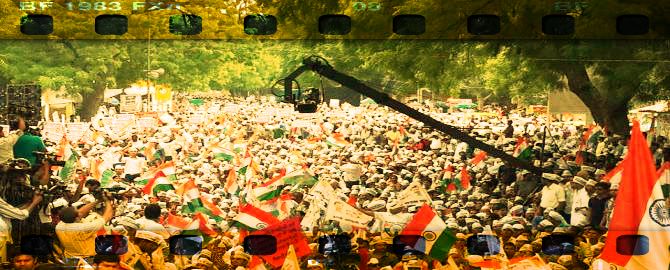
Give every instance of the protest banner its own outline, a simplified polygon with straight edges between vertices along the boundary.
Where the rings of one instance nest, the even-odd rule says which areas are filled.
[[[68,140],[76,142],[80,140],[85,137],[88,132],[89,132],[90,124],[89,122],[79,122],[77,123],[66,123],[66,134]]]
[[[311,203],[318,205],[321,210],[327,210],[328,202],[332,199],[337,197],[335,191],[330,184],[325,181],[319,181],[313,186],[305,200]]]
[[[399,193],[397,197],[401,199],[394,205],[397,207],[401,207],[420,206],[424,204],[431,204],[432,202],[429,195],[423,186],[421,186],[420,182],[414,181],[404,190]]]
[[[255,231],[249,235],[254,235],[273,236],[276,240],[276,251],[274,254],[261,256],[267,263],[276,268],[280,268],[283,264],[289,249],[290,244],[294,246],[297,257],[302,257],[311,253],[307,240],[300,226],[300,218],[296,217],[297,218],[290,218],[261,230]]]
[[[325,219],[328,220],[332,220],[340,222],[342,224],[358,227],[367,228],[370,222],[374,218],[366,214],[346,202],[334,199],[336,200],[331,200],[328,206]]]
[[[141,117],[143,118],[138,118],[136,121],[137,128],[140,130],[152,129],[156,129],[158,126],[158,121],[156,118],[150,117]]]
[[[63,137],[65,134],[65,127],[63,123],[57,122],[47,122],[42,130],[42,135],[45,140],[48,141],[56,143],[60,142]]]

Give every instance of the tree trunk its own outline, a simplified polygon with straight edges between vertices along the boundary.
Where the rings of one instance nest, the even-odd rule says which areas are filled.
[[[106,88],[104,84],[96,84],[94,87],[94,91],[89,93],[82,94],[82,102],[80,105],[80,114],[82,121],[89,121],[97,113],[98,109],[104,100],[104,92]]]
[[[577,95],[589,109],[595,121],[609,132],[625,136],[629,134],[630,129],[627,115],[628,111],[628,103],[631,97],[627,97],[616,100],[610,96],[605,96],[595,87],[591,81],[584,65],[582,64],[569,64],[562,67],[563,71],[567,78],[569,90]]]

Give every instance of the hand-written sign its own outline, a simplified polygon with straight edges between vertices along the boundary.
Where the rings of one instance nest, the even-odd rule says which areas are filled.
[[[111,126],[110,128],[116,137],[121,137],[130,133],[131,129],[135,127],[135,118],[136,118],[134,114],[116,114],[112,120]]]
[[[138,129],[141,130],[152,129],[156,129],[158,126],[158,121],[156,118],[152,117],[143,117],[136,120],[136,124]]]
[[[63,123],[57,122],[47,122],[42,130],[42,134],[44,138],[48,141],[57,143],[60,142],[63,137],[65,133],[65,127]]]
[[[89,130],[89,128],[91,124],[88,122],[81,122],[77,123],[67,123],[66,125],[67,135],[67,139],[70,141],[76,141],[74,142],[81,140],[86,134]]]
[[[308,197],[304,199],[314,204],[318,205],[321,210],[326,210],[328,202],[332,199],[337,197],[334,189],[325,181],[320,181],[315,184],[310,191]]]
[[[415,206],[420,206],[426,203],[431,204],[432,202],[429,195],[423,186],[421,186],[420,182],[415,181],[410,184],[406,189],[402,191],[398,194],[398,198],[402,198],[396,203],[396,206],[402,206],[406,207]]]
[[[266,262],[276,268],[278,268],[282,266],[287,254],[290,245],[293,245],[297,256],[302,257],[311,253],[307,240],[300,226],[300,218],[290,218],[264,229],[253,232],[251,235],[269,235],[275,237],[277,245],[275,253],[271,255],[261,256]]]
[[[332,220],[340,222],[340,224],[350,225],[351,226],[367,228],[369,224],[374,218],[366,214],[347,203],[336,199],[330,201],[326,215],[325,220]]]

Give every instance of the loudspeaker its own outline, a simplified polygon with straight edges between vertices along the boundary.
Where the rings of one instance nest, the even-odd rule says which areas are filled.
[[[0,107],[0,112],[2,123],[8,123],[8,120],[13,118],[16,116],[22,116],[25,120],[27,126],[37,126],[40,120],[41,114],[41,88],[39,85],[29,84],[24,85],[8,85],[0,95],[0,103],[3,103]]]

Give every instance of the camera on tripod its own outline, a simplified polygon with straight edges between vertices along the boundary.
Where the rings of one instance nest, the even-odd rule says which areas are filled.
[[[60,161],[56,159],[61,156],[58,156],[58,155],[45,152],[41,152],[35,151],[32,153],[36,156],[37,164],[41,164],[45,161],[49,163],[49,165],[59,167],[61,167],[65,166],[66,161]]]

